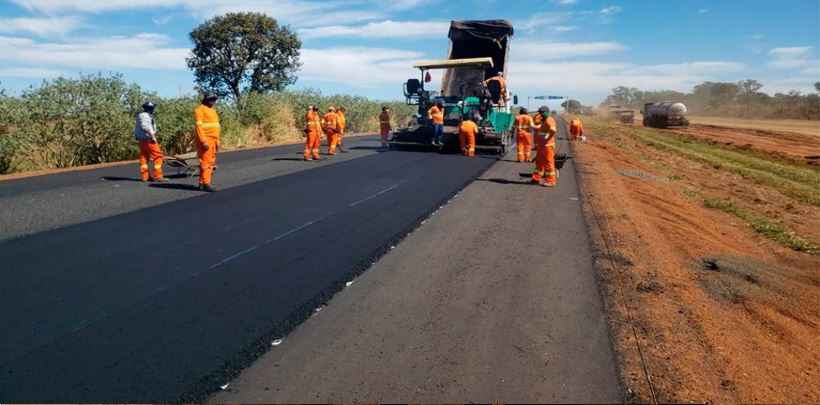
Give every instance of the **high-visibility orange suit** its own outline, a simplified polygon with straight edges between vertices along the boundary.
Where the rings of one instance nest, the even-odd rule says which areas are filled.
[[[500,93],[500,100],[493,100],[493,102],[498,101],[498,104],[506,104],[507,100],[507,96],[506,81],[504,77],[500,75],[496,75],[486,80],[484,85],[489,86],[489,82],[496,81],[499,83]]]
[[[321,120],[317,111],[309,110],[305,117],[306,125],[305,129],[306,137],[306,142],[304,152],[304,159],[309,160],[313,159],[317,160],[320,158],[319,153],[322,129]]]
[[[139,153],[140,172],[141,180],[143,181],[147,181],[151,178],[157,181],[162,181],[164,177],[162,168],[163,164],[163,157],[164,157],[159,144],[152,141],[143,140],[139,142],[140,155]],[[149,177],[149,162],[153,161],[153,166]]]
[[[335,111],[335,109],[331,109],[322,117],[323,129],[327,137],[328,147],[328,155],[335,155],[339,134],[339,127],[338,116]]]
[[[337,144],[340,148],[343,144],[343,138],[345,134],[346,130],[346,118],[344,110],[339,109],[336,113],[337,114],[339,133],[337,141]]]
[[[213,108],[202,104],[196,108],[194,115],[195,115],[196,140],[198,157],[200,161],[200,185],[205,186],[210,186],[212,182],[213,169],[216,162],[216,156],[220,143],[220,137],[221,129],[218,112]]]
[[[387,146],[389,134],[392,129],[390,115],[388,111],[384,111],[379,115],[380,129],[380,133],[382,146]]]
[[[554,187],[557,183],[557,177],[558,175],[555,164],[555,151],[557,127],[555,120],[551,116],[546,118],[540,125],[536,126],[535,138],[536,152],[536,165],[532,177],[533,183],[541,183],[542,179],[544,180],[543,186]]]
[[[515,120],[515,124],[517,137],[516,141],[517,153],[517,158],[518,162],[528,162],[531,160],[532,140],[532,130],[535,125],[532,116],[525,114],[519,114]]]
[[[478,131],[478,126],[471,120],[464,120],[460,125],[458,129],[459,131],[459,139],[461,148],[465,156],[474,157],[475,155],[476,138]]]
[[[579,118],[575,117],[570,122],[570,139],[574,141],[584,134],[583,123]]]

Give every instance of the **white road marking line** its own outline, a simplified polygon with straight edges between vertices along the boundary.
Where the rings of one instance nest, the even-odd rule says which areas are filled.
[[[354,207],[372,199],[376,198],[386,193],[396,189],[398,188],[399,184],[395,184],[395,185],[363,199],[349,204],[349,207]]]
[[[302,225],[292,229],[273,238],[274,239],[269,239],[260,244],[256,245],[230,256],[211,266],[209,269],[210,270],[220,267],[238,258],[253,252],[262,247],[283,239],[293,234],[303,230],[332,216],[336,212],[334,212],[312,221],[310,221]],[[398,188],[401,183],[398,183],[390,187],[368,197],[350,204],[349,207],[353,207],[382,195]],[[244,221],[248,222],[249,220]]]

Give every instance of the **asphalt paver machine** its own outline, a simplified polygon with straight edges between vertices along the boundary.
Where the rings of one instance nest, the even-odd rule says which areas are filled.
[[[451,42],[449,59],[419,63],[413,66],[421,72],[419,78],[410,79],[404,83],[404,95],[408,104],[418,105],[418,113],[410,126],[395,131],[390,140],[391,147],[412,146],[433,147],[434,126],[427,115],[428,109],[440,101],[444,106],[445,114],[443,143],[439,150],[452,152],[459,150],[458,127],[461,118],[479,116],[479,132],[476,139],[477,150],[490,150],[503,155],[512,140],[513,115],[509,111],[508,96],[495,80],[486,84],[487,79],[497,75],[506,79],[506,65],[510,39],[513,34],[513,27],[509,22],[500,20],[485,21],[452,21],[449,35]],[[440,91],[435,91],[425,88],[425,83],[429,83],[431,70],[444,70]]]

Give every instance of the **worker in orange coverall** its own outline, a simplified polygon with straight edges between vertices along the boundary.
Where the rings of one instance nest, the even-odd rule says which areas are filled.
[[[151,180],[158,182],[167,182],[163,175],[162,167],[163,163],[163,154],[157,139],[157,130],[154,118],[153,116],[156,106],[153,102],[147,101],[142,105],[143,111],[137,115],[134,131],[134,137],[139,143],[139,151],[140,175],[141,181],[145,182]],[[149,163],[152,163],[153,168],[149,171]]]
[[[521,108],[518,115],[515,120],[516,135],[517,161],[520,162],[531,162],[532,138],[532,130],[535,126],[533,119],[528,113],[527,108]]]
[[[550,110],[546,107],[541,107],[538,112],[541,117],[541,124],[536,126],[535,138],[536,150],[536,165],[532,177],[532,182],[547,187],[553,187],[557,185],[558,174],[555,163],[555,149],[556,143],[557,125],[554,119],[550,115]]]
[[[476,137],[478,133],[478,127],[473,118],[462,119],[458,129],[460,145],[463,152],[464,156],[473,157],[475,156]]]
[[[343,107],[338,107],[337,112],[339,132],[337,144],[339,151],[344,153],[346,152],[343,148],[343,139],[346,132],[346,109]]]
[[[391,122],[390,111],[387,106],[383,106],[381,114],[379,116],[380,129],[381,143],[382,148],[388,148],[388,140],[391,129],[392,131]]]
[[[335,107],[328,107],[328,111],[322,118],[323,129],[326,135],[328,146],[328,155],[332,156],[336,154],[336,149],[339,133],[339,122]]]
[[[305,119],[305,126],[306,142],[304,152],[304,160],[307,161],[320,159],[319,152],[321,139],[322,129],[321,119],[319,115],[319,111],[317,107],[311,105],[308,108]]]
[[[197,152],[200,163],[200,190],[208,192],[213,192],[217,190],[212,186],[213,171],[216,163],[216,157],[220,144],[220,138],[221,128],[218,114],[214,107],[219,97],[214,94],[208,92],[203,98],[201,105],[196,108],[194,113],[195,119],[196,140]]]
[[[584,135],[584,130],[582,121],[578,117],[574,117],[570,122],[570,140],[576,141]]]

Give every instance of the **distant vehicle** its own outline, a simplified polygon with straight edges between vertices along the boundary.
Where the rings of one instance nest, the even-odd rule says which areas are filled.
[[[634,124],[635,111],[630,109],[615,109],[610,112],[621,122],[625,124]]]
[[[659,102],[657,103],[645,103],[643,113],[643,125],[646,127],[664,128],[672,126],[688,126],[689,122],[686,117],[688,111],[685,105],[679,102]]]

